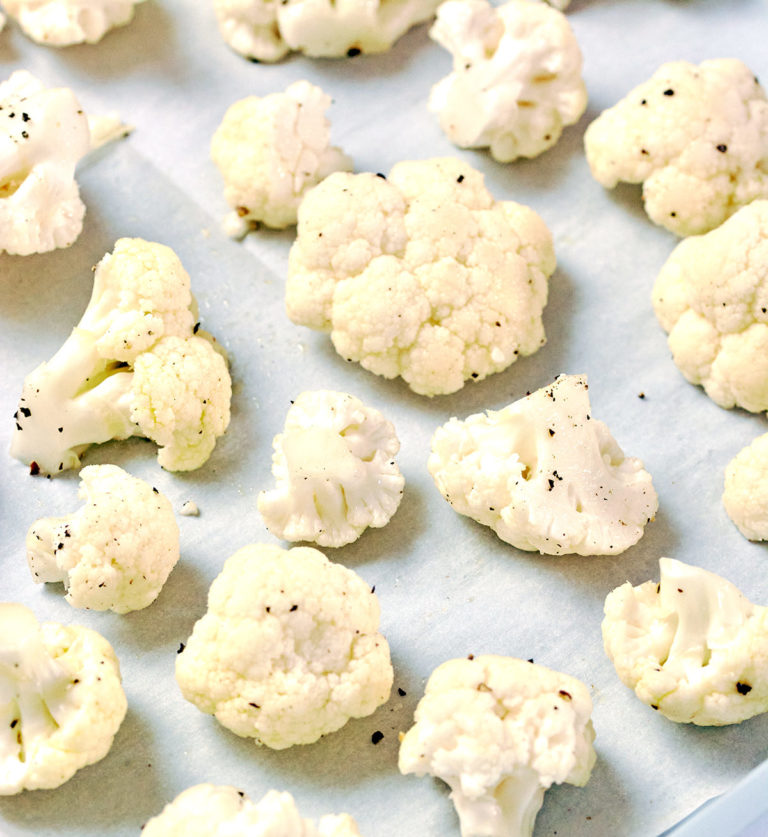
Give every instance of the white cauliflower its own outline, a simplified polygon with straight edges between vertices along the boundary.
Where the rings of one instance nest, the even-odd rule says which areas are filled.
[[[111,645],[99,633],[84,627],[47,622],[39,624],[32,611],[20,604],[0,602],[0,795],[12,795],[27,789],[56,788],[72,777],[76,771],[105,757],[126,713],[127,702],[121,683],[119,665]]]
[[[19,404],[10,453],[30,466],[31,473],[53,474],[79,465],[81,455],[90,445],[140,434],[161,445],[157,461],[168,470],[190,470],[203,465],[230,421],[231,383],[226,361],[209,336],[198,332],[189,277],[173,250],[163,245],[138,239],[120,239],[95,269],[92,296],[82,318],[57,353],[26,376]]]
[[[111,28],[128,24],[134,16],[134,5],[144,0],[3,0],[3,6],[8,15],[15,18],[26,35],[37,43],[59,47],[77,44],[98,42]]]
[[[399,766],[401,772],[435,776],[449,785],[464,837],[530,837],[546,791],[552,784],[586,785],[595,762],[594,731],[590,718],[592,703],[586,686],[575,678],[523,660],[492,655],[445,661],[430,675],[425,694],[416,708],[414,725],[401,739]]]
[[[768,100],[754,73],[738,59],[711,59],[696,65],[682,60],[663,64],[649,80],[639,85],[589,125],[585,134],[586,155],[593,175],[604,187],[613,188],[618,182],[641,183],[646,212],[652,220],[680,236],[698,235],[716,227],[742,206],[755,199],[768,196]]]
[[[606,599],[602,629],[605,651],[615,666],[620,680],[635,692],[640,700],[672,721],[706,726],[734,724],[768,710],[768,608],[752,604],[732,583],[713,573],[671,558],[660,558],[660,583],[648,581],[636,587],[627,582],[611,592]]]
[[[529,208],[510,201],[495,201],[485,187],[482,174],[455,158],[398,163],[387,178],[371,174],[334,173],[309,192],[300,207],[297,239],[290,251],[286,298],[287,314],[296,323],[329,332],[338,354],[387,379],[401,376],[415,392],[430,396],[458,391],[467,379],[479,380],[512,364],[521,355],[531,355],[545,343],[542,315],[555,262],[551,234],[540,217]]]
[[[32,525],[26,537],[27,556],[30,570],[35,582],[64,582],[67,601],[74,607],[123,613],[144,608],[154,601],[179,558],[179,529],[169,500],[143,480],[132,476],[115,465],[94,465],[81,469],[80,497],[86,500],[86,504],[70,516],[41,518]]]
[[[298,205],[306,192],[334,170],[352,170],[352,161],[338,148],[330,146],[330,124],[324,113],[332,100],[318,87],[306,81],[296,81],[281,93],[273,93],[263,97],[251,96],[236,102],[228,108],[212,139],[210,155],[225,179],[225,198],[234,210],[225,223],[225,228],[233,237],[242,236],[259,222],[274,228],[283,228],[296,223]]]
[[[310,541],[323,546],[338,547],[356,541],[367,527],[381,527],[387,524],[399,506],[403,492],[404,480],[394,458],[401,447],[393,426],[378,410],[367,406],[350,394],[328,391],[312,391],[299,394],[288,411],[283,432],[275,437],[272,470],[277,482],[275,489],[260,492],[257,505],[270,532],[287,541]]]
[[[251,60],[270,62],[278,61],[290,51],[299,51],[313,57],[338,57],[387,51],[396,40],[413,26],[431,17],[440,0],[347,0],[338,4],[332,0],[213,0],[221,36],[232,49]]]
[[[740,407],[753,412],[768,411],[768,200],[759,200],[743,208],[719,227],[704,235],[687,238],[678,244],[660,271],[653,288],[652,299],[656,316],[667,333],[673,360],[688,381],[702,386],[711,399],[724,408]]]
[[[592,418],[586,377],[561,375],[551,384],[499,410],[473,415],[463,421],[453,418],[434,432],[428,467],[440,492],[456,511],[494,529],[501,539],[516,547],[545,554],[617,555],[641,539],[645,525],[654,517],[659,502],[650,476],[639,459],[625,456],[604,423]]]
[[[350,718],[368,716],[389,697],[393,676],[388,644],[379,631],[379,603],[372,589],[353,571],[330,561],[320,552],[307,546],[285,550],[273,545],[259,544],[243,547],[230,557],[209,590],[207,613],[195,624],[193,632],[176,662],[176,678],[184,697],[236,734],[275,749],[310,743],[344,725]]]
[[[453,55],[453,72],[435,85],[430,93],[429,108],[438,115],[441,126],[452,142],[463,148],[490,148],[492,156],[500,162],[508,162],[520,157],[535,157],[554,145],[561,136],[563,127],[576,123],[586,109],[587,93],[581,74],[582,58],[580,49],[569,23],[561,12],[536,0],[509,0],[496,8],[485,0],[447,0],[440,5],[430,36]]]
[[[752,541],[768,540],[768,432],[758,437],[749,445],[740,451],[726,466],[722,500],[727,513],[731,519],[745,537]]]

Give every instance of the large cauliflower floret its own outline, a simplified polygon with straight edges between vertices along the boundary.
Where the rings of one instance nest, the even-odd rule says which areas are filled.
[[[441,493],[456,511],[494,529],[501,539],[520,549],[550,554],[617,555],[637,542],[658,508],[658,499],[650,476],[639,459],[625,456],[604,423],[592,418],[585,376],[562,376],[551,384],[498,411],[473,415],[463,421],[453,418],[434,433],[428,467]]]
[[[435,776],[449,785],[464,837],[530,837],[546,791],[552,784],[586,785],[595,761],[594,732],[590,718],[592,703],[586,686],[575,678],[523,660],[490,654],[466,659],[449,660],[434,670],[415,712],[415,725],[402,737],[398,763],[401,772]]]
[[[283,228],[296,223],[298,206],[305,192],[335,170],[352,170],[352,161],[340,149],[330,145],[330,123],[324,114],[332,100],[320,88],[305,81],[296,81],[281,93],[273,93],[263,97],[249,96],[230,105],[212,139],[211,156],[225,179],[225,198],[234,210],[225,223],[227,231],[234,236],[241,236],[260,221],[273,228]]]
[[[209,458],[217,437],[225,431],[230,417],[231,382],[226,361],[209,336],[198,333],[189,277],[175,253],[164,245],[137,239],[120,239],[95,269],[92,297],[78,325],[55,355],[27,376],[15,417],[16,425],[10,453],[30,465],[32,473],[53,474],[79,465],[81,454],[92,444],[139,435],[150,438],[162,447],[157,456],[162,466],[171,470],[187,470],[199,467]]]
[[[394,458],[401,447],[393,426],[378,410],[367,406],[350,394],[328,391],[312,391],[299,394],[288,411],[283,432],[275,437],[272,470],[277,482],[275,489],[259,493],[258,507],[268,528],[274,535],[289,541],[311,541],[323,546],[337,547],[357,540],[367,527],[381,527],[387,524],[397,509],[403,494],[404,480]]]
[[[727,513],[731,519],[745,537],[753,541],[768,540],[768,432],[758,437],[749,445],[740,451],[726,466],[722,500]]]
[[[15,18],[26,35],[33,40],[41,44],[60,47],[76,44],[98,42],[111,28],[128,24],[133,18],[135,4],[144,0],[3,0],[4,9],[11,17]]]
[[[35,582],[64,582],[67,601],[74,607],[123,613],[144,608],[154,601],[179,558],[179,531],[170,502],[149,484],[114,465],[94,465],[82,469],[79,495],[87,502],[71,516],[43,518],[35,522],[28,532],[26,542],[29,567]]]
[[[718,228],[704,235],[687,238],[678,244],[660,271],[653,289],[653,305],[658,320],[669,336],[669,345],[674,361],[688,381],[702,386],[711,399],[724,408],[740,407],[753,412],[768,410],[768,200],[759,200],[743,208]]]
[[[586,109],[587,93],[581,76],[582,56],[576,39],[566,18],[561,12],[535,0],[511,0],[496,8],[484,0],[447,0],[438,8],[436,21],[429,33],[432,38],[452,53],[453,72],[433,86],[429,101],[430,110],[438,114],[441,126],[453,143],[463,148],[490,148],[492,156],[503,163],[522,157],[535,157],[554,145],[560,137],[564,126],[575,124]]]
[[[656,223],[681,236],[697,235],[715,228],[738,209],[756,198],[768,197],[768,100],[752,71],[737,59],[712,59],[697,65],[680,60],[662,65],[655,74],[589,125],[585,134],[586,156],[595,179],[610,189],[620,181],[643,184],[643,198],[647,214]]]
[[[533,210],[514,202],[496,202],[484,186],[483,175],[455,158],[397,163],[388,178],[371,174],[334,173],[307,194],[299,209],[298,235],[290,253],[286,297],[288,315],[295,323],[330,332],[337,353],[388,379],[401,376],[415,392],[430,396],[455,392],[469,379],[479,380],[512,364],[519,356],[532,354],[546,342],[541,315],[547,300],[548,280],[556,265],[550,230]]]
[[[256,804],[235,787],[200,784],[186,789],[164,808],[162,812],[148,821],[142,830],[142,837],[361,837],[354,820],[347,814],[322,816],[316,824],[301,816],[290,793],[271,790]]]
[[[0,795],[16,794],[26,789],[55,788],[70,779],[77,770],[105,757],[128,709],[121,683],[119,665],[111,645],[97,632],[83,627],[46,622],[39,625],[32,611],[20,604],[0,602]]]
[[[350,718],[367,716],[388,699],[393,679],[389,648],[379,629],[379,604],[371,588],[353,571],[332,562],[314,548],[298,547],[286,551],[274,545],[247,545],[229,558],[210,588],[207,612],[197,623],[176,664],[176,677],[184,697],[236,734],[277,749],[308,743],[342,727]]]
[[[660,558],[660,582],[648,581],[634,588],[628,581],[610,593],[605,602],[605,616],[602,626],[604,646],[622,682],[634,691],[639,699],[672,721],[709,726],[737,723],[768,710],[768,608],[752,604],[732,583],[713,573],[670,558]]]

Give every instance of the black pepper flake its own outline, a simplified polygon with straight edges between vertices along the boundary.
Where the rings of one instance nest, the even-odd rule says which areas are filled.
[[[193,334],[197,334],[200,328],[200,322],[196,322],[193,328]]]
[[[386,180],[386,176],[382,173],[377,171],[376,176],[382,179]]]
[[[742,695],[747,695],[751,691],[753,687],[747,683],[737,682],[736,687],[737,692]]]
[[[58,427],[58,431],[59,433],[63,433],[63,427]]]
[[[249,704],[248,705],[254,708],[259,709],[260,709],[260,705],[257,704],[253,702],[249,702]]]
[[[18,411],[19,412],[20,412],[22,416],[26,417],[30,417],[31,415],[31,409],[27,407],[20,407]]]
[[[28,131],[24,130],[21,131],[21,135],[24,139],[28,139],[29,138],[29,134]]]
[[[549,478],[548,481],[549,487],[549,491],[553,490],[554,486],[555,483],[553,479]]]
[[[298,609],[298,605],[296,604],[295,604],[291,606],[290,611],[290,612],[294,612]]]
[[[181,654],[184,650],[186,646],[183,642],[180,642],[176,654]]]
[[[25,123],[26,122],[30,121],[31,118],[28,113],[23,112],[22,115],[22,119]]]
[[[155,487],[153,487],[152,490],[154,493],[159,494],[159,492],[157,488]]]
[[[376,585],[374,584],[371,588],[371,592],[372,594],[375,593]]]
[[[727,151],[727,145],[723,144],[718,144],[716,147],[717,151],[724,153]]]
[[[534,659],[532,658],[528,658],[527,661],[528,662],[532,664],[534,663]]]
[[[466,177],[462,174],[461,174],[457,177],[456,182],[458,183],[462,183],[465,178]]]
[[[669,88],[664,91],[663,95],[669,97],[674,95],[674,90],[670,88]]]
[[[14,719],[10,724],[10,728],[13,729],[18,723],[18,719]]]
[[[30,475],[35,476],[40,473],[40,469],[38,464],[34,461],[32,461],[29,466]]]
[[[473,372],[472,371],[471,376],[473,379],[477,379],[479,377],[479,373],[477,372]]]
[[[678,587],[677,590],[678,593],[683,593],[683,589]]]
[[[347,51],[347,56],[350,57],[354,57],[361,54],[362,50],[358,47],[350,47]]]
[[[659,706],[655,704],[651,704],[651,708],[654,710],[658,711],[659,707]]]
[[[560,689],[558,693],[561,698],[568,701],[572,700],[572,694],[565,690]]]
[[[245,796],[245,793],[241,790],[237,790],[238,795],[242,798],[246,797]]]
[[[469,654],[467,657],[468,660],[474,660],[474,654]]]
[[[371,740],[374,745],[377,745],[384,738],[384,734],[378,730],[371,735]]]
[[[398,687],[398,695],[402,697],[406,696],[406,691],[400,687]]]
[[[640,392],[639,394],[638,392],[638,398],[641,399],[645,399],[645,397],[646,397],[644,392]]]
[[[642,99],[640,103],[642,106],[646,106],[647,105],[647,101],[646,99]]]

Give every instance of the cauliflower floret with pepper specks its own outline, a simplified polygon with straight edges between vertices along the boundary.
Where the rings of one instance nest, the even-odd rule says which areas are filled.
[[[225,222],[225,229],[235,237],[243,235],[260,221],[272,228],[282,228],[295,224],[297,208],[305,192],[333,171],[352,169],[352,162],[341,150],[330,145],[329,121],[323,114],[332,101],[320,88],[304,80],[292,84],[282,93],[273,93],[263,97],[249,96],[230,105],[212,139],[211,156],[225,179],[225,199],[235,209]]]
[[[754,441],[739,452],[726,466],[722,499],[727,514],[745,537],[754,541],[768,540],[768,433],[758,436]]]
[[[258,544],[241,548],[225,562],[223,570],[210,587],[207,613],[198,621],[176,664],[176,678],[184,697],[236,734],[275,749],[310,743],[344,725],[350,718],[368,716],[389,697],[393,676],[388,644],[379,631],[379,603],[372,589],[353,571],[330,561],[320,552],[307,546],[284,550],[274,545]]]
[[[768,197],[768,101],[760,84],[748,67],[736,59],[712,59],[696,65],[681,60],[662,65],[653,76],[592,122],[585,133],[586,156],[595,179],[610,189],[618,182],[643,183],[643,198],[647,214],[656,223],[681,236],[699,235],[716,227],[744,205],[757,198]]]
[[[4,9],[11,17],[15,18],[26,35],[37,43],[60,47],[83,43],[97,43],[110,29],[130,23],[134,14],[134,5],[144,0],[3,0]]]
[[[453,55],[453,72],[433,86],[428,107],[438,115],[441,127],[455,144],[463,148],[490,148],[493,158],[507,163],[519,157],[535,157],[554,145],[560,137],[564,127],[576,123],[586,109],[587,93],[581,74],[582,58],[578,43],[564,14],[536,0],[511,0],[496,8],[484,0],[446,0],[439,8],[429,35]]]
[[[759,200],[743,208],[719,227],[704,235],[690,237],[680,242],[662,267],[653,288],[652,299],[656,316],[666,332],[674,361],[687,380],[703,387],[709,397],[723,408],[739,407],[754,412],[768,411],[768,200]]]
[[[329,332],[338,354],[387,379],[401,376],[415,392],[430,396],[458,391],[467,379],[480,380],[511,365],[519,356],[532,354],[546,342],[541,316],[547,300],[548,280],[556,265],[550,230],[533,210],[511,201],[495,201],[484,185],[481,174],[455,158],[397,163],[388,178],[371,174],[334,173],[307,194],[299,209],[298,237],[290,252],[286,299],[287,312],[293,322]]]

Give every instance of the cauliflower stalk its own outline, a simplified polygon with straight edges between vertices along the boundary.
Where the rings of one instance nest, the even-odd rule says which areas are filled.
[[[619,181],[642,184],[643,202],[651,220],[680,236],[698,235],[717,227],[733,213],[756,198],[768,197],[768,100],[754,73],[738,59],[711,59],[696,65],[682,60],[663,64],[649,80],[639,85],[589,125],[585,134],[586,157],[593,175],[604,187],[613,188]]]
[[[648,581],[636,587],[627,582],[611,592],[605,600],[605,615],[602,628],[605,651],[615,666],[620,680],[635,692],[640,700],[672,721],[708,726],[734,724],[768,710],[768,607],[755,606],[729,581],[709,571],[669,558],[660,558],[660,582]]]
[[[578,679],[523,660],[492,655],[484,655],[466,659],[449,660],[434,670],[427,683],[425,694],[416,708],[414,726],[400,739],[399,768],[403,774],[432,775],[447,783],[460,820],[462,837],[531,837],[535,819],[543,803],[545,791],[553,784],[586,785],[595,761],[594,732],[590,717],[592,705],[587,688]]]
[[[53,474],[79,465],[81,454],[92,444],[139,435],[149,437],[160,446],[158,461],[168,470],[187,470],[199,467],[209,458],[217,439],[227,428],[230,414],[231,383],[226,361],[209,337],[197,332],[189,277],[175,253],[167,246],[138,239],[120,239],[95,269],[92,297],[79,323],[57,353],[27,376],[15,417],[16,424],[10,453],[30,466],[32,473]]]
[[[27,789],[56,788],[72,777],[77,770],[106,756],[125,715],[127,704],[120,678],[119,664],[110,644],[97,632],[83,627],[46,622],[40,625],[32,612],[21,604],[0,603],[0,795],[12,795]]]
[[[727,513],[742,534],[752,541],[768,540],[768,432],[758,437],[749,445],[740,451],[726,466],[722,500]]]
[[[283,432],[275,437],[272,470],[277,482],[275,489],[259,493],[258,507],[270,532],[288,541],[310,541],[322,546],[338,547],[356,540],[367,527],[381,527],[387,524],[397,509],[403,494],[404,480],[394,459],[400,447],[393,425],[377,410],[366,406],[358,399],[346,393],[327,391],[311,391],[300,394],[288,411]]]
[[[498,411],[473,415],[463,421],[454,417],[434,433],[428,467],[440,492],[456,511],[494,529],[501,539],[520,549],[550,554],[616,555],[638,542],[659,504],[651,478],[639,459],[625,456],[604,423],[592,418],[586,376],[561,375],[551,384]]]
[[[536,0],[511,0],[496,8],[485,0],[447,0],[440,5],[430,36],[453,55],[453,72],[433,86],[428,107],[438,115],[441,126],[452,142],[463,148],[490,148],[493,157],[503,163],[522,157],[535,157],[554,145],[561,136],[563,127],[576,123],[587,108],[587,92],[581,76],[582,57],[577,41],[565,16],[559,11]]]
[[[277,750],[311,742],[343,726],[350,718],[368,716],[389,697],[393,676],[388,644],[379,631],[379,604],[371,588],[353,571],[329,561],[321,552],[307,546],[285,550],[273,545],[259,544],[246,546],[230,557],[210,588],[207,612],[197,623],[176,664],[176,678],[184,697],[236,734]]]
[[[338,354],[387,379],[401,376],[415,392],[430,396],[458,391],[467,379],[480,380],[511,365],[520,355],[530,355],[546,342],[541,316],[548,296],[547,280],[556,267],[551,233],[534,210],[510,201],[495,201],[485,187],[481,174],[455,158],[398,163],[387,178],[371,174],[334,173],[307,194],[300,207],[297,238],[290,251],[286,298],[287,314],[296,323],[329,333]]]

